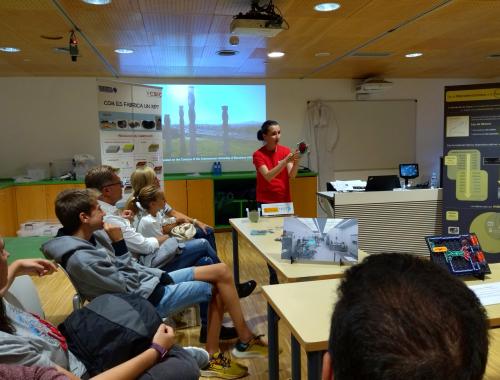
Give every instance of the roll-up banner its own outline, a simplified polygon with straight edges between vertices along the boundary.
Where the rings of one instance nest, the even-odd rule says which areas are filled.
[[[131,191],[130,180],[131,173],[138,167],[151,166],[163,186],[163,158],[161,108],[162,104],[162,88],[142,85],[110,81],[98,81],[98,114],[100,130],[101,160],[103,165],[109,165],[119,169],[119,174],[124,184],[124,191],[125,195]]]
[[[500,262],[500,83],[483,84],[445,87],[445,101],[444,160],[443,185],[443,225],[445,234],[458,234],[475,232],[488,261],[493,262]]]

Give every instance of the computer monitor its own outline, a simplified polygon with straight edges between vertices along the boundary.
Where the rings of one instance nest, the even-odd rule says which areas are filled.
[[[419,176],[419,171],[418,164],[416,163],[410,163],[408,164],[400,164],[399,167],[399,176],[405,180],[405,187],[409,186],[408,185],[408,180],[411,179],[415,178]]]

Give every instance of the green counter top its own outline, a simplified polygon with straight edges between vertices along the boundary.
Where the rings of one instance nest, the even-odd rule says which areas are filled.
[[[209,172],[204,172],[195,174],[183,173],[174,173],[164,174],[164,180],[168,181],[171,180],[193,180],[204,179],[219,180],[232,179],[230,180],[239,179],[249,179],[257,177],[255,171],[240,171],[236,172],[224,172],[220,175],[214,175]],[[0,189],[7,188],[13,186],[51,185],[68,184],[84,184],[84,181],[78,180],[45,180],[29,182],[23,182],[17,183],[12,179],[5,178],[3,179],[0,178]],[[296,177],[313,177],[317,176],[317,172],[299,172]]]
[[[21,186],[44,185],[48,185],[71,184],[83,184],[84,182],[85,181],[73,180],[46,180],[27,182],[21,182],[17,183],[12,179],[0,179],[0,189],[6,188],[14,186]]]

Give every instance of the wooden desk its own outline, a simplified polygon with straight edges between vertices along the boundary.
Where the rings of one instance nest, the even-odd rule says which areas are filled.
[[[318,379],[321,373],[322,355],[327,348],[330,328],[330,320],[334,305],[337,300],[336,290],[341,281],[339,278],[328,280],[293,283],[263,286],[263,292],[267,302],[269,347],[269,379],[278,379],[279,369],[278,322],[280,318],[291,329],[292,379],[300,379],[300,346],[307,352],[308,379]],[[500,282],[500,263],[490,265],[493,274],[486,276],[484,281],[468,278],[464,280],[467,285],[473,285],[488,282]],[[500,327],[500,304],[485,306],[488,316],[488,320],[491,328]]]
[[[235,218],[229,220],[232,230],[233,254],[233,266],[235,283],[239,284],[239,263],[238,240],[240,235],[248,241],[275,271],[280,274],[289,282],[337,278],[342,277],[344,272],[348,265],[325,264],[309,263],[295,263],[291,264],[289,260],[281,260],[281,242],[274,239],[281,237],[283,230],[283,217],[261,217],[257,223],[252,223],[246,218]],[[263,235],[252,235],[252,231],[264,230],[268,231]],[[358,255],[360,260],[365,257],[364,252],[359,251]]]

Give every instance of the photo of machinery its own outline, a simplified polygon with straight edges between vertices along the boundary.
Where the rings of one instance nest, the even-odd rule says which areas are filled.
[[[307,261],[331,263],[356,263],[358,259],[358,223],[356,219],[305,218],[288,217],[284,219],[282,242],[282,251],[281,258],[294,261]]]

